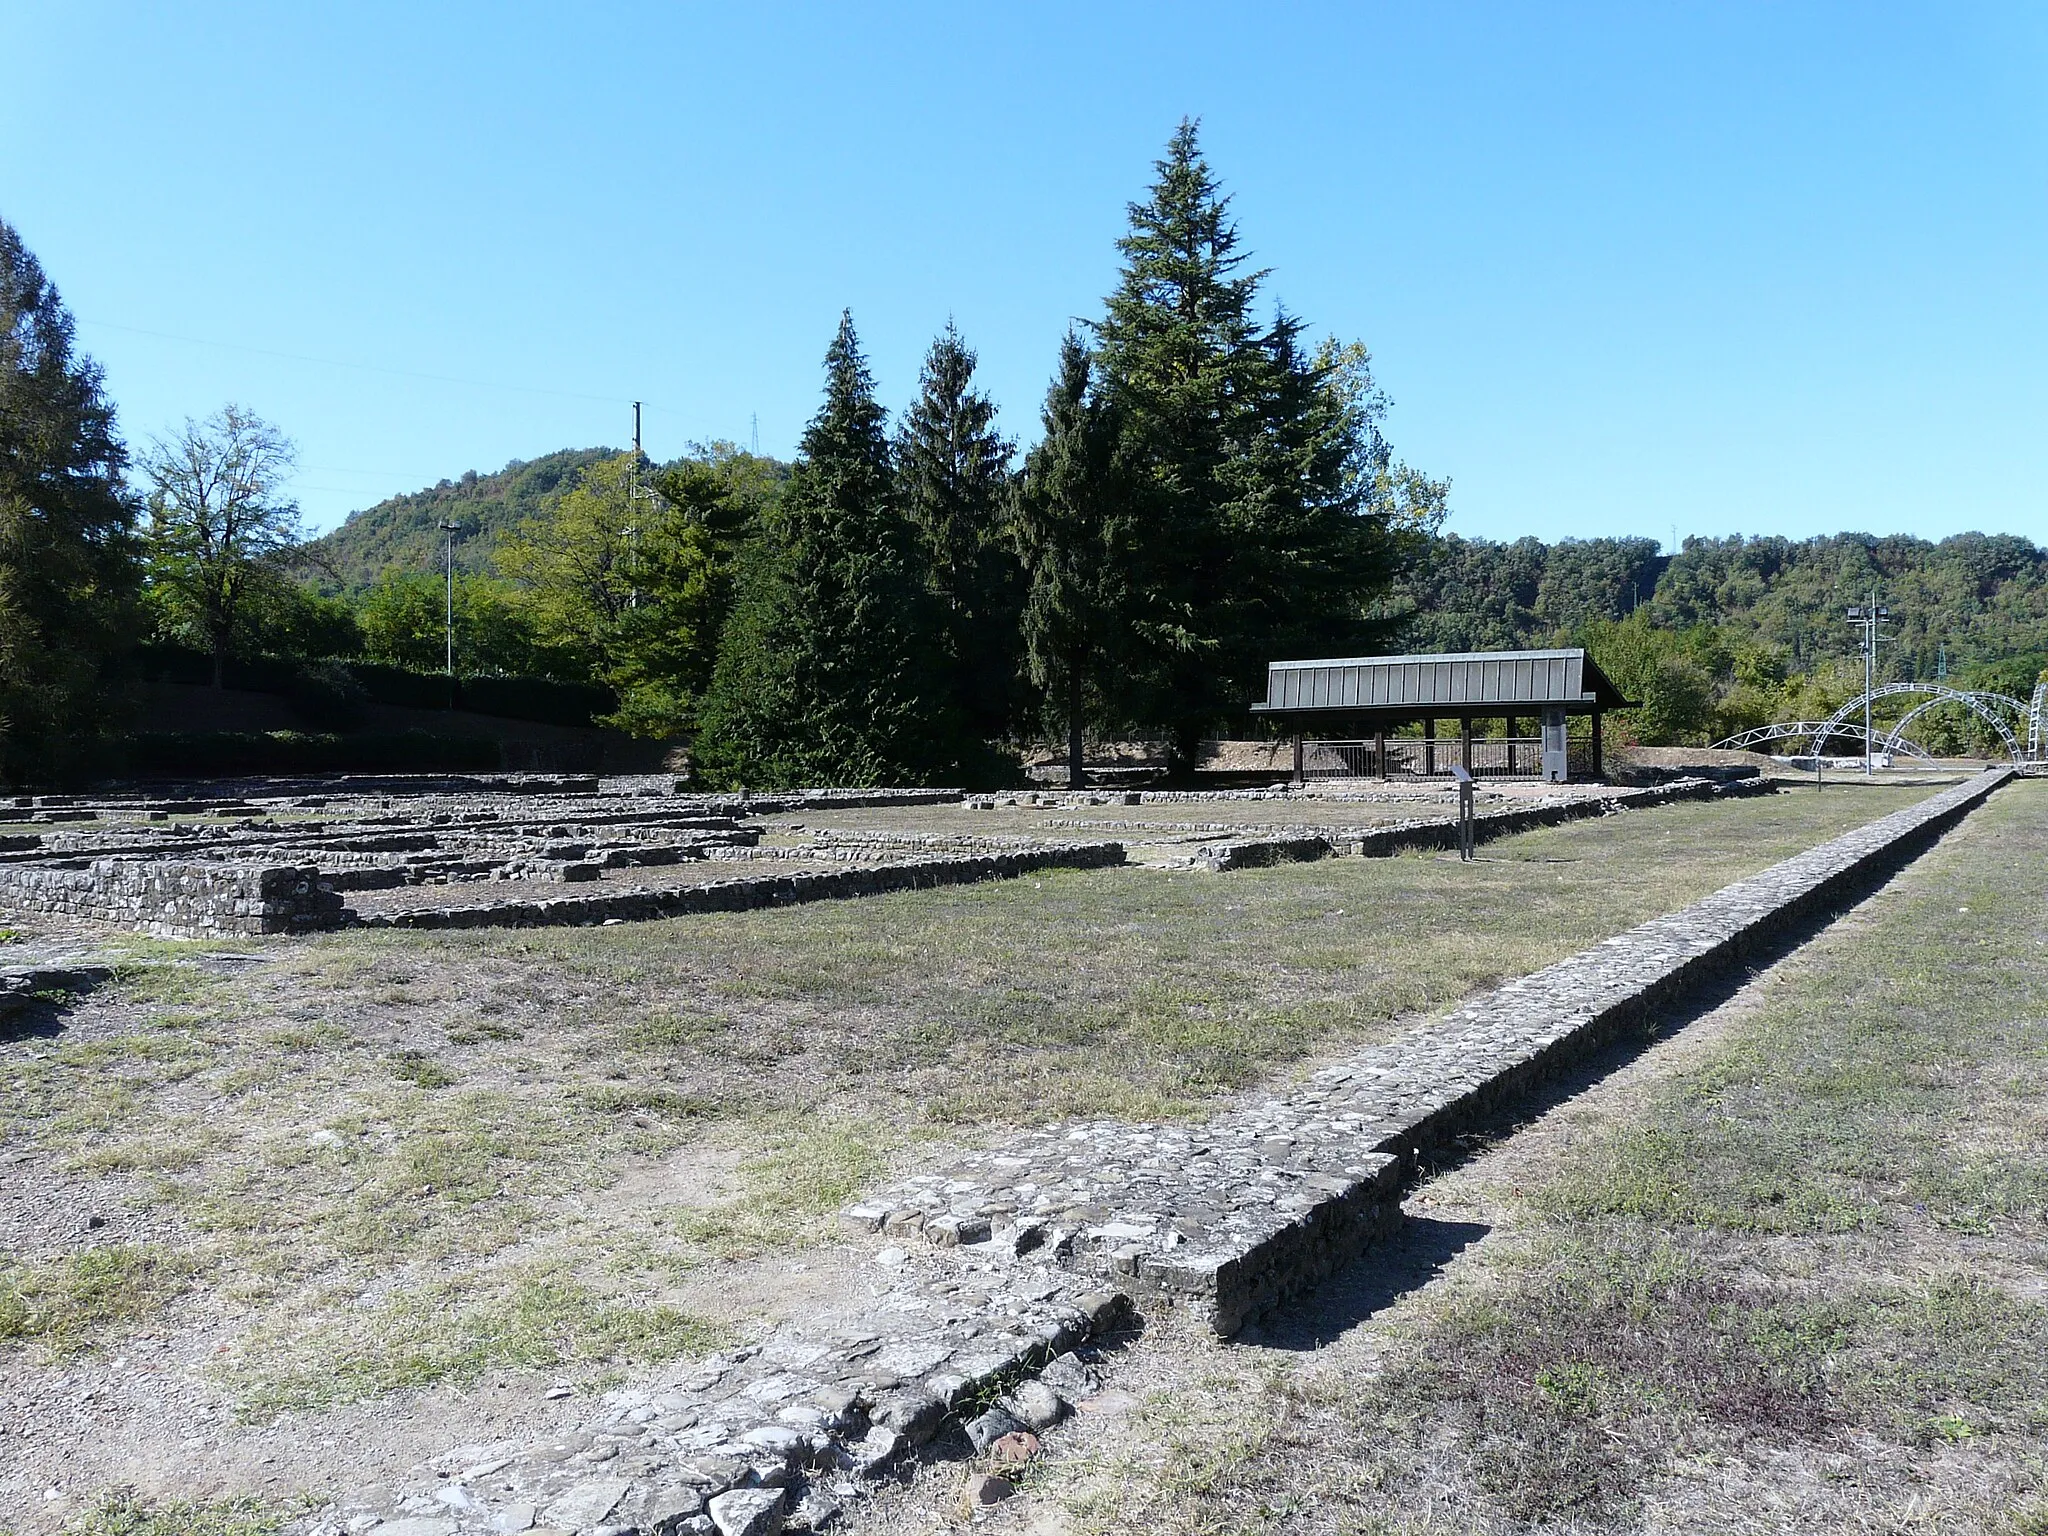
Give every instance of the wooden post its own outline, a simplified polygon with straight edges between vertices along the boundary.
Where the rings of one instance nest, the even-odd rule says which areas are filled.
[[[1517,720],[1510,715],[1503,720],[1504,736],[1505,765],[1507,776],[1514,777],[1516,769],[1515,739]]]
[[[1386,751],[1386,736],[1384,723],[1376,728],[1375,741],[1375,751],[1379,777],[1383,782],[1389,778]]]
[[[1602,735],[1602,713],[1596,709],[1592,714],[1591,738],[1592,758],[1592,777],[1596,780],[1604,779],[1604,769]]]
[[[1473,771],[1473,719],[1468,715],[1460,718],[1460,741],[1461,763],[1469,775]]]
[[[1294,782],[1298,785],[1305,782],[1305,755],[1303,734],[1296,732],[1293,739],[1293,772]]]
[[[1424,776],[1434,776],[1436,769],[1436,720],[1432,717],[1425,717],[1423,724],[1423,742]]]

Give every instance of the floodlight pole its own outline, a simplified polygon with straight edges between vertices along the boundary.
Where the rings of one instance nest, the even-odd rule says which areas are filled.
[[[1866,605],[1851,606],[1847,611],[1847,619],[1862,629],[1862,645],[1865,668],[1865,687],[1863,691],[1864,770],[1867,780],[1874,775],[1872,730],[1871,695],[1874,688],[1874,660],[1880,622],[1890,616],[1888,608],[1878,604],[1874,587]]]
[[[445,664],[449,687],[449,703],[451,710],[455,703],[455,674],[453,652],[453,555],[456,536],[460,529],[460,523],[443,519],[439,524],[440,530],[447,534],[445,570]]]

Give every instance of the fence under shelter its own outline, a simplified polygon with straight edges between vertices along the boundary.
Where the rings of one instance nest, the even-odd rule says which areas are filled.
[[[1480,778],[1528,778],[1554,782],[1603,777],[1602,717],[1606,711],[1631,705],[1583,649],[1400,656],[1278,662],[1269,665],[1268,697],[1251,709],[1279,718],[1294,730],[1295,779],[1342,777],[1449,777],[1457,766]],[[1575,738],[1567,725],[1572,715],[1589,717],[1590,730]],[[1394,734],[1418,726],[1420,736]]]

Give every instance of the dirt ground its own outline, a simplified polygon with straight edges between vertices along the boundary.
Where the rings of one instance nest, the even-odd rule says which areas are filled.
[[[1068,1115],[1181,1116],[1556,958],[1928,792],[1924,785],[1668,808],[1503,839],[1475,866],[1436,858],[1338,859],[1223,876],[1116,870],[612,928],[429,934],[359,932],[208,947],[98,935],[121,974],[103,993],[16,1016],[0,1040],[0,1528],[59,1530],[117,1484],[162,1497],[297,1496],[376,1482],[452,1446],[566,1421],[576,1395],[744,1336],[838,1284],[830,1212],[941,1147]],[[90,926],[19,920],[9,947],[94,947]]]

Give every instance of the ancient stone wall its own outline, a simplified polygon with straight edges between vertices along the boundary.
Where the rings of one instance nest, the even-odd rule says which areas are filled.
[[[1058,1125],[921,1175],[846,1210],[850,1227],[900,1239],[920,1233],[943,1246],[986,1240],[1049,1256],[1082,1274],[1164,1299],[1192,1303],[1223,1334],[1324,1277],[1399,1216],[1399,1190],[1419,1151],[1488,1121],[1550,1071],[1599,1048],[1645,1015],[1798,923],[1859,893],[1915,855],[2013,774],[2009,769],[1981,775],[1725,888],[1699,903],[1629,930],[1318,1074],[1293,1091],[1244,1103],[1204,1125],[1162,1126],[1104,1122]]]
[[[90,918],[162,937],[198,938],[289,932],[332,925],[341,919],[342,899],[321,884],[315,868],[134,858],[100,858],[75,867],[0,865],[0,903],[23,910]]]
[[[363,926],[446,928],[573,925],[652,919],[698,913],[733,911],[1009,878],[1051,868],[1100,868],[1123,864],[1126,852],[1120,843],[1049,845],[1032,850],[986,856],[927,859],[827,870],[744,877],[676,888],[507,901],[461,907],[425,906],[362,918]]]

